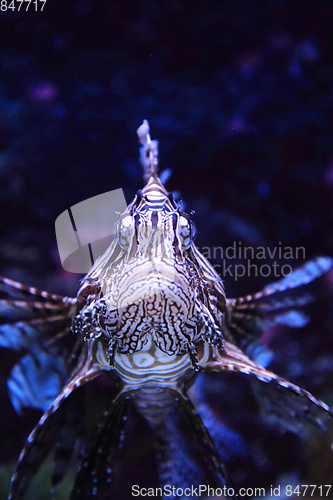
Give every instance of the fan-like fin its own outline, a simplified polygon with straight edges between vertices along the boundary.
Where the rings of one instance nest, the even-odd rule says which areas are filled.
[[[231,484],[229,480],[224,466],[219,456],[214,443],[212,439],[190,399],[186,395],[180,396],[180,394],[177,398],[189,427],[191,428],[199,446],[203,451],[203,456],[208,468],[213,475],[217,484],[221,487],[225,486],[228,488],[232,488]],[[227,498],[235,498],[230,496]]]
[[[8,348],[19,351],[24,350],[34,352],[36,348],[40,347],[51,337],[55,335],[69,325],[71,320],[67,312],[64,314],[53,316],[49,316],[45,318],[34,318],[30,320],[11,323],[6,323],[0,326],[0,347]]]
[[[307,324],[309,319],[303,312],[296,309],[305,305],[314,300],[313,296],[305,289],[304,291],[300,288],[318,278],[328,271],[333,267],[333,259],[328,257],[319,257],[316,259],[308,262],[302,267],[293,271],[290,275],[275,283],[271,284],[264,288],[261,292],[236,299],[227,299],[227,312],[225,320],[225,326],[235,339],[238,345],[246,349],[249,344],[260,337],[265,328],[273,324],[283,324],[293,327],[301,327]]]
[[[30,434],[18,460],[12,479],[8,500],[21,500],[31,481],[44,459],[55,443],[55,439],[63,426],[66,422],[62,420],[66,412],[66,401],[73,391],[106,371],[94,360],[96,353],[92,354],[92,350],[96,349],[95,341],[84,343],[84,348],[78,361],[78,365],[70,380],[59,395],[41,418],[34,430]]]
[[[7,383],[11,402],[16,412],[21,416],[23,415],[23,408],[34,408],[46,411],[54,400],[60,393],[68,377],[68,373],[65,361],[62,357],[52,355],[46,352],[40,351],[37,358],[29,354],[25,355],[13,368]]]
[[[320,400],[315,398],[311,393],[267,370],[253,361],[247,356],[242,351],[232,344],[225,342],[223,351],[219,351],[215,348],[211,346],[211,354],[207,363],[200,369],[207,371],[238,372],[253,376],[260,381],[270,385],[267,390],[263,389],[261,392],[265,397],[263,404],[263,408],[266,402],[270,403],[267,410],[271,420],[275,420],[286,429],[299,433],[302,426],[301,421],[307,421],[314,425],[327,435],[332,445],[333,441],[332,426],[333,411],[327,404]],[[274,402],[274,398],[273,394],[279,394],[278,400]],[[294,426],[290,423],[294,421]],[[270,395],[271,388],[273,390]]]
[[[263,294],[267,295],[278,292],[281,292],[291,288],[295,288],[309,283],[321,276],[332,268],[333,264],[333,259],[329,257],[325,256],[321,256],[311,261],[306,262],[304,265],[279,281],[275,283],[269,285],[264,288]]]
[[[287,430],[300,436],[305,439],[309,437],[310,426],[305,425],[306,421],[313,426],[320,429],[331,441],[331,446],[333,446],[333,423],[330,418],[333,414],[325,415],[322,410],[321,401],[317,400],[315,405],[313,399],[310,403],[306,397],[297,397],[293,392],[287,391],[279,385],[268,386],[260,383],[252,378],[251,383],[253,391],[259,406],[262,418],[271,424],[276,426],[284,432]]]
[[[89,500],[93,497],[99,498],[103,498],[103,490],[110,488],[110,484],[112,480],[113,467],[115,462],[115,456],[121,445],[123,435],[122,431],[127,407],[127,399],[120,395],[119,398],[113,401],[109,411],[104,412],[103,417],[97,428],[96,432],[84,456],[81,467],[76,477],[70,500]],[[109,493],[106,498],[110,498]]]
[[[8,348],[19,351],[26,350],[29,352],[34,352],[47,342],[52,340],[60,331],[68,331],[76,311],[77,299],[67,297],[63,297],[39,290],[5,278],[0,278],[0,291],[8,296],[16,297],[14,300],[4,298],[0,299],[0,347]]]
[[[43,415],[35,428],[29,436],[25,445],[21,453],[14,472],[11,483],[11,487],[8,500],[18,500],[22,499],[30,483],[42,462],[52,448],[57,437],[62,427],[62,419],[67,410],[65,402],[72,391],[70,388],[68,392],[62,392],[47,411]]]
[[[249,446],[242,436],[240,432],[232,428],[224,421],[223,417],[217,410],[213,404],[213,406],[208,402],[207,395],[211,393],[212,388],[209,374],[200,373],[202,374],[196,379],[194,384],[190,387],[190,397],[205,426],[212,438],[214,442],[219,455],[224,463],[239,457],[245,458],[249,452]]]
[[[52,313],[58,314],[68,311],[69,307],[68,303],[64,303],[62,300],[58,302],[33,301],[13,300],[0,300],[0,318],[3,318],[7,321],[22,319],[29,319],[30,317],[43,316]]]
[[[68,378],[70,355],[75,339],[74,334],[69,338],[70,327],[76,308],[76,299],[69,298],[47,293],[5,278],[0,278],[0,293],[15,297],[15,299],[0,299],[0,347],[28,353],[14,366],[8,381],[9,394],[13,405],[18,414],[22,414],[22,408],[26,407],[37,408],[45,411],[61,391]]]
[[[58,295],[39,290],[33,287],[29,287],[23,284],[7,278],[0,277],[0,292],[4,292],[11,296],[25,299],[42,300],[46,300],[50,302],[59,302],[63,300],[63,297]]]
[[[51,479],[52,493],[54,493],[66,473],[75,448],[76,440],[83,434],[83,424],[84,410],[83,399],[79,389],[78,391],[73,391],[71,398],[71,404],[68,408],[63,418],[63,424],[58,436],[53,462],[52,474]]]
[[[195,455],[196,451],[198,455],[198,449],[193,449],[196,444],[191,438],[192,436],[184,436],[184,432],[179,427],[179,419],[176,413],[177,408],[173,408],[161,424],[154,428],[154,437],[155,451],[159,481],[160,486],[172,485],[176,488],[184,488],[192,485],[196,487],[201,484],[208,484],[207,475],[203,469],[202,465]]]

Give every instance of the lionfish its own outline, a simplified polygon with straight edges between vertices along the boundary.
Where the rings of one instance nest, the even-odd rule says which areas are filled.
[[[119,215],[115,230],[116,236],[105,253],[99,257],[82,281],[76,298],[63,297],[35,289],[5,278],[0,279],[0,290],[13,298],[0,300],[0,346],[26,352],[21,361],[13,370],[9,382],[12,402],[18,412],[25,406],[34,406],[46,410],[27,440],[18,460],[12,479],[9,500],[22,499],[33,477],[50,451],[55,447],[54,464],[51,480],[53,491],[64,477],[77,440],[81,438],[82,386],[104,373],[115,379],[117,388],[109,407],[101,416],[101,420],[83,455],[70,496],[71,500],[110,498],[114,470],[124,438],[129,407],[147,421],[155,438],[157,471],[161,485],[185,485],[187,476],[186,461],[191,462],[191,453],[179,463],[173,452],[179,444],[173,444],[169,423],[174,407],[182,415],[183,424],[193,437],[191,445],[202,459],[202,473],[195,471],[190,482],[204,479],[220,487],[228,487],[225,498],[235,498],[226,471],[212,439],[187,392],[200,372],[240,372],[262,382],[260,394],[269,411],[286,428],[298,433],[302,422],[311,422],[328,434],[326,422],[333,414],[330,408],[307,391],[269,371],[252,359],[250,347],[257,344],[266,326],[280,322],[294,326],[301,326],[303,319],[297,308],[311,300],[301,287],[316,279],[332,267],[333,259],[321,256],[258,293],[235,299],[227,299],[222,279],[194,244],[195,228],[190,215],[184,212],[158,176],[158,143],[150,139],[149,126],[146,119],[138,130],[146,186],[139,191],[124,213]],[[57,380],[65,384],[50,406],[50,382]],[[292,297],[291,290],[299,288],[300,292]]]

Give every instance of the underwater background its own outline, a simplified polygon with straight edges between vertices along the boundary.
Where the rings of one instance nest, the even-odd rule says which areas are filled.
[[[333,255],[333,4],[332,0],[200,1],[179,1],[47,0],[43,12],[35,11],[33,5],[12,11],[1,1],[0,22],[0,275],[52,292],[75,296],[81,276],[62,270],[53,227],[58,215],[74,204],[109,190],[123,188],[128,203],[143,185],[136,130],[144,118],[149,120],[152,138],[159,140],[160,168],[173,170],[166,187],[181,197],[188,211],[193,210],[198,233],[196,242],[199,248],[240,246],[305,249],[305,261],[320,255]],[[236,486],[269,488],[271,484],[332,484],[333,453],[318,433],[309,433],[305,441],[290,433],[283,433],[262,421],[248,381],[245,376],[213,374],[201,376],[195,389],[215,414],[203,410],[203,420],[213,419],[209,427]],[[316,283],[317,302],[308,309],[313,320],[304,328],[291,330],[279,325],[266,331],[263,342],[274,354],[269,368],[333,406],[333,273]],[[5,500],[14,464],[27,437],[42,413],[29,409],[21,419],[9,402],[6,379],[19,354],[1,349],[0,378],[0,498]],[[140,422],[133,425],[133,441],[124,460],[133,475],[125,481],[141,481],[142,486],[157,486],[148,429]],[[234,279],[228,272],[224,278],[228,298],[255,292],[277,278],[251,275]],[[47,465],[27,498],[49,499]],[[101,382],[88,391],[87,399],[100,409],[108,384]],[[301,265],[304,261],[302,252],[300,258],[286,259],[282,255],[266,260],[254,259],[252,263]],[[211,262],[224,268],[218,252]],[[229,264],[245,264],[242,255]],[[125,498],[119,485],[118,498]]]

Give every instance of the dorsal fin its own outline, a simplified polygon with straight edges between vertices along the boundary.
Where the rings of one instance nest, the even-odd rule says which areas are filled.
[[[150,134],[150,128],[147,120],[143,120],[143,122],[137,130],[137,135],[142,146],[140,149],[140,161],[144,170],[143,177],[146,184],[142,191],[144,195],[148,195],[160,197],[161,193],[165,197],[168,193],[163,184],[158,176],[158,140],[152,140]]]
[[[144,170],[144,181],[147,182],[152,177],[157,178],[158,168],[158,141],[154,140],[151,140],[150,133],[150,129],[148,121],[144,120],[141,126],[137,130],[139,140],[142,145],[140,149],[140,160]]]

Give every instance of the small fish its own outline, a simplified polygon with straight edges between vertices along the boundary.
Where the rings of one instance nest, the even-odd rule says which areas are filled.
[[[189,388],[201,372],[238,372],[263,382],[258,393],[263,406],[285,428],[299,433],[304,422],[310,422],[329,435],[326,420],[333,418],[333,411],[310,393],[260,366],[251,356],[264,330],[270,325],[281,322],[292,327],[304,325],[306,321],[298,308],[312,300],[303,287],[332,268],[333,259],[320,256],[281,280],[268,286],[261,292],[236,299],[227,299],[222,280],[212,266],[194,245],[196,230],[190,215],[182,211],[158,176],[158,143],[151,140],[147,120],[138,129],[145,184],[116,223],[116,236],[107,251],[98,259],[82,281],[76,298],[63,297],[31,288],[5,278],[0,278],[0,291],[12,298],[0,300],[0,346],[26,353],[12,372],[9,382],[12,402],[19,413],[23,406],[40,408],[45,411],[39,422],[28,438],[18,460],[12,479],[8,500],[22,499],[33,477],[51,449],[55,447],[54,464],[51,480],[53,492],[63,479],[81,431],[82,407],[81,387],[102,374],[109,374],[118,384],[110,408],[103,414],[97,429],[84,453],[70,496],[71,500],[111,498],[113,473],[124,438],[126,418],[130,407],[147,421],[155,438],[157,471],[161,485],[189,486],[185,477],[197,478],[228,489],[227,499],[238,496],[230,482],[226,470],[213,441],[188,395]],[[177,409],[192,439],[186,456],[186,446],[180,450],[181,437],[173,444],[173,413]]]

